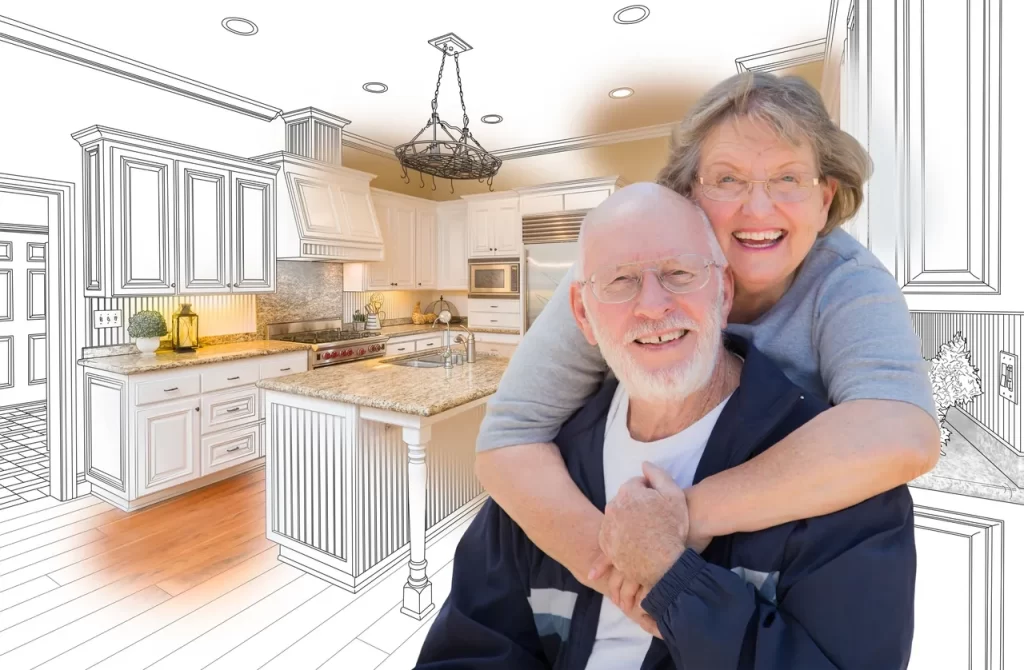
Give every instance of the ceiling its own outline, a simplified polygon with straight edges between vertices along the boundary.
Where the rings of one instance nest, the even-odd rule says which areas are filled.
[[[646,1],[649,16],[638,24],[620,25],[612,19],[630,0],[516,0],[510,3],[377,1],[369,2],[187,0],[171,4],[118,0],[35,2],[2,0],[0,14],[287,111],[310,105],[352,121],[345,130],[392,146],[409,140],[427,123],[442,56],[427,40],[453,31],[474,48],[458,58],[472,134],[487,150],[500,150],[674,122],[713,83],[737,72],[736,58],[825,38],[832,0],[734,0],[730,2]],[[453,58],[448,57],[440,90],[439,109],[443,120],[460,127],[462,118]],[[238,36],[221,27],[222,19],[236,15],[251,20],[259,29],[254,36]],[[611,99],[608,91],[625,85],[636,92],[627,99]],[[365,82],[383,82],[390,88],[377,95],[361,89]],[[504,120],[493,126],[479,121],[484,114],[500,114]],[[820,77],[821,63],[802,66],[810,78]]]

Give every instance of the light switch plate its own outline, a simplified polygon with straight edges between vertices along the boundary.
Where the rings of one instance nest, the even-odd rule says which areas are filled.
[[[93,328],[116,328],[122,326],[122,310],[99,310],[93,313]]]
[[[1017,355],[1001,351],[1000,356],[998,386],[1000,396],[1011,401],[1016,405],[1018,401],[1018,381],[1020,377],[1018,363],[1018,359]]]

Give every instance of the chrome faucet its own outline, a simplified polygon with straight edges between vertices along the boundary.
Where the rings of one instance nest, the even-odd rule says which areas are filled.
[[[465,326],[461,324],[456,324],[457,326],[462,328],[466,331],[467,335],[459,334],[456,338],[455,342],[464,344],[466,351],[466,363],[475,363],[475,334]]]
[[[440,321],[446,325],[447,329],[444,352],[441,353],[444,368],[449,369],[453,368],[451,346],[450,324],[451,314],[448,310],[442,310],[434,322],[432,328],[436,327],[437,322]]]

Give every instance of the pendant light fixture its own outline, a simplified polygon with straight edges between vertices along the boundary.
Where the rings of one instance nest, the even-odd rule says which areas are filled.
[[[422,174],[453,180],[476,179],[482,183],[486,178],[490,191],[494,177],[501,165],[501,160],[488,152],[476,141],[469,129],[469,118],[466,110],[458,61],[459,54],[472,49],[469,45],[452,32],[427,42],[442,52],[442,61],[431,106],[432,113],[427,123],[412,140],[395,148],[395,153],[402,167],[404,182],[409,184],[408,169],[421,172],[421,188],[425,186]],[[450,55],[454,58],[463,114],[463,125],[461,129],[442,120],[437,111],[438,96],[446,58]],[[450,190],[454,194],[454,181]]]

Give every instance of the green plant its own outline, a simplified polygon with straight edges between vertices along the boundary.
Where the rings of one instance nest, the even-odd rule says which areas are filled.
[[[366,322],[366,315],[361,313],[358,309],[353,315],[353,322]]]
[[[167,334],[167,330],[165,321],[163,317],[159,312],[152,310],[143,310],[132,315],[129,322],[128,334],[134,338],[161,337]]]
[[[942,447],[947,446],[951,433],[943,424],[949,408],[955,406],[962,407],[981,394],[979,370],[971,364],[969,352],[966,348],[966,340],[959,331],[951,340],[941,346],[935,358],[931,359],[929,372],[940,425]]]

